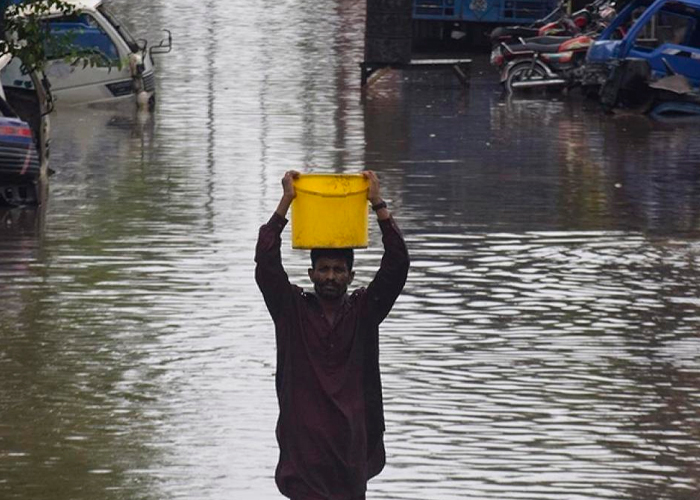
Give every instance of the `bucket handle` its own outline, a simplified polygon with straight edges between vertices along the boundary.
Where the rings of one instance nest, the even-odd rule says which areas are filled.
[[[368,187],[361,190],[348,193],[338,194],[327,194],[315,192],[316,191],[306,190],[298,187],[294,187],[296,191],[308,194],[310,194],[326,198],[340,198],[344,197],[357,195],[368,191]]]

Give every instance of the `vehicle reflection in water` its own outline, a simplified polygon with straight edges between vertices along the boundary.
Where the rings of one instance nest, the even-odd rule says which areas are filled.
[[[437,214],[466,214],[462,220],[474,229],[481,226],[526,229],[626,229],[671,233],[695,233],[698,229],[698,205],[695,201],[700,182],[695,160],[700,152],[692,138],[693,124],[669,126],[638,115],[607,116],[599,112],[596,104],[577,97],[548,99],[534,98],[507,99],[494,89],[495,79],[480,75],[478,65],[470,89],[460,89],[458,85],[447,86],[438,98],[429,86],[395,77],[380,81],[366,96],[365,127],[368,153],[365,161],[373,168],[381,169],[384,164],[396,170],[407,185],[408,197],[438,196],[425,202],[439,209]]]
[[[32,264],[39,256],[41,235],[43,231],[44,214],[42,208],[0,208],[0,234],[4,242],[0,254],[0,274],[6,278],[0,286],[0,295],[3,305],[3,314],[0,318],[10,324],[16,324],[20,322],[26,306],[32,306],[23,301],[21,290],[14,286],[10,286],[10,280],[15,284],[15,279],[26,282],[30,281],[29,271]]]
[[[284,170],[353,171],[365,166],[380,172],[384,192],[409,242],[413,263],[406,290],[382,328],[382,360],[386,403],[388,466],[370,485],[369,497],[379,499],[629,499],[686,500],[698,490],[695,458],[700,455],[697,364],[700,360],[698,336],[698,179],[694,170],[700,151],[692,126],[668,126],[631,116],[605,116],[578,100],[504,100],[485,55],[475,55],[471,86],[462,88],[452,74],[387,74],[360,98],[358,61],[362,53],[363,4],[341,1],[321,3],[307,10],[276,2],[254,10],[243,4],[115,1],[114,9],[140,33],[165,25],[173,29],[177,54],[158,67],[158,107],[147,120],[118,110],[58,111],[53,121],[51,193],[42,213],[12,212],[13,226],[0,237],[0,292],[4,304],[0,316],[0,495],[3,499],[174,498],[269,500],[279,498],[272,478],[276,461],[273,329],[253,279],[253,253],[258,227],[274,211]],[[357,285],[367,285],[380,260],[380,234],[373,225],[369,249],[356,252]],[[282,253],[292,282],[307,286],[308,253],[290,250],[286,231]]]

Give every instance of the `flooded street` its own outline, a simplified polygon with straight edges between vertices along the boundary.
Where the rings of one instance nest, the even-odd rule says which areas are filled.
[[[658,123],[641,116],[609,116],[582,99],[506,100],[485,54],[474,54],[471,84],[465,89],[452,74],[388,73],[362,94],[359,67],[363,53],[364,4],[347,0],[271,2],[113,0],[110,4],[137,37],[158,41],[161,27],[173,31],[174,52],[157,59],[158,107],[150,117],[127,110],[61,108],[52,116],[51,195],[43,209],[0,211],[0,497],[4,500],[280,500],[273,478],[277,458],[274,330],[253,277],[256,232],[278,205],[284,171],[353,172],[368,168],[379,173],[384,194],[408,242],[413,263],[404,292],[380,330],[386,421],[387,468],[369,483],[368,500],[516,499],[521,500],[697,500],[700,492],[700,147],[696,123]],[[369,283],[381,257],[380,232],[371,222],[369,249],[356,252],[357,286]],[[292,282],[308,287],[308,252],[290,249],[288,228],[283,235],[283,258]]]

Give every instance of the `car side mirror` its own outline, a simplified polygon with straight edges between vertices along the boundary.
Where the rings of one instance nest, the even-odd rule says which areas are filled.
[[[151,47],[150,52],[151,55],[156,54],[163,54],[171,52],[172,48],[172,35],[170,31],[166,29],[162,30],[168,34],[167,38],[160,41],[160,42],[157,46]]]

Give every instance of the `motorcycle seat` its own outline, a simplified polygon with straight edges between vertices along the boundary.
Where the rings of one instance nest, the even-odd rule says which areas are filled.
[[[527,53],[535,52],[540,53],[558,53],[561,43],[552,43],[548,44],[544,43],[533,43],[529,42],[524,44],[512,44],[506,45],[511,52],[518,53],[524,52]]]
[[[506,27],[499,27],[493,30],[490,36],[492,42],[498,42],[499,40],[514,39],[518,37],[528,38],[537,36],[538,32],[538,28],[533,28],[517,26],[508,26]]]
[[[548,45],[552,44],[559,45],[566,41],[570,40],[572,38],[569,36],[543,36],[541,37],[537,37],[526,39],[525,40],[526,43],[544,44]]]

